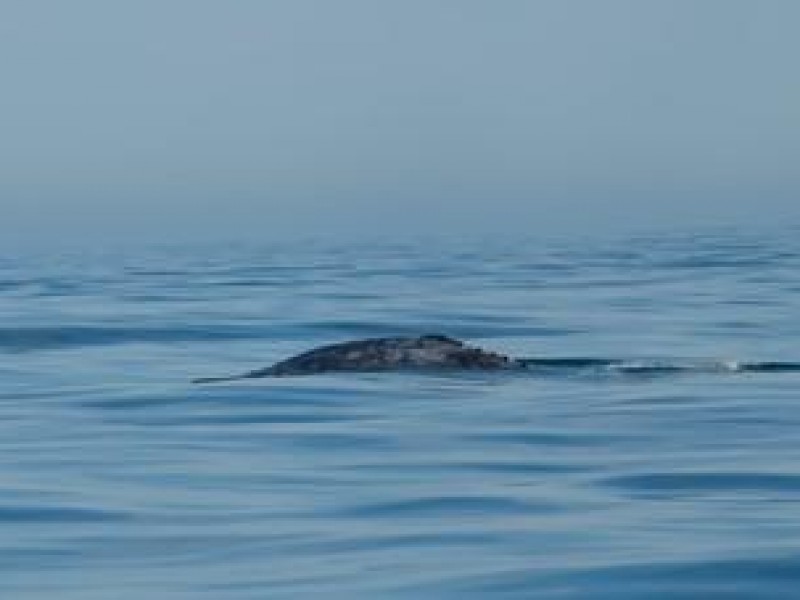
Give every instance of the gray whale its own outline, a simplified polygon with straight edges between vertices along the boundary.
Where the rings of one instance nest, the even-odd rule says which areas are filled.
[[[433,371],[481,371],[524,370],[541,372],[583,369],[589,369],[646,375],[665,374],[679,372],[800,372],[800,363],[788,362],[762,362],[748,363],[725,361],[691,361],[687,362],[635,361],[595,358],[514,358],[478,347],[444,335],[433,334],[416,337],[391,337],[364,339],[322,346],[278,362],[268,367],[232,376],[194,379],[193,383],[207,383],[269,377],[300,376],[336,372]]]
[[[505,355],[468,345],[462,341],[442,335],[424,335],[417,337],[392,337],[367,339],[322,346],[278,362],[269,367],[234,376],[196,379],[194,383],[204,383],[252,378],[307,375],[331,372],[372,372],[406,370],[493,370],[512,369],[523,365]]]

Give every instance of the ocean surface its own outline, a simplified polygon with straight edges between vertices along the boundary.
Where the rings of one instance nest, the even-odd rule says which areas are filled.
[[[743,599],[800,597],[800,374],[791,372],[553,370],[539,373],[396,373],[340,374],[194,385],[189,380],[256,369],[315,345],[371,336],[442,333],[514,355],[533,357],[589,357],[665,365],[800,360],[800,236],[718,231],[611,239],[489,240],[416,244],[201,245],[2,255],[0,266],[0,598],[63,600],[346,598]]]

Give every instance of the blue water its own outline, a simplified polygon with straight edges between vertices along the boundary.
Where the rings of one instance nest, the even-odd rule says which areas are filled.
[[[197,386],[191,378],[243,372],[320,344],[367,336],[442,332],[515,355],[675,361],[800,360],[800,237],[704,232],[614,240],[466,241],[457,244],[262,246],[219,245],[3,256],[0,267],[0,598],[62,600],[331,598],[796,598],[800,583],[800,374],[693,372],[640,377],[621,373],[479,374],[339,374]]]

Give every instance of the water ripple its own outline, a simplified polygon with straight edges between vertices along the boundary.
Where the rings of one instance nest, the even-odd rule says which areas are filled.
[[[66,326],[48,327],[35,326],[31,327],[8,327],[0,328],[0,349],[13,352],[73,348],[144,342],[149,343],[161,343],[195,341],[224,341],[242,339],[256,339],[260,337],[258,327],[216,327],[206,326],[193,328],[185,326],[175,327],[124,327],[102,326]]]
[[[502,497],[480,496],[437,496],[439,497],[417,498],[400,501],[366,503],[350,508],[341,514],[361,518],[373,518],[434,517],[451,519],[471,515],[487,518],[496,513],[505,517],[520,514],[548,512],[556,510],[555,506],[542,502],[523,501]]]
[[[612,477],[605,480],[606,484],[633,492],[654,493],[672,492],[681,494],[694,492],[699,493],[728,492],[744,491],[749,492],[770,492],[794,496],[800,489],[800,475],[774,473],[740,472],[731,473],[715,472],[686,472],[652,473]]]
[[[13,523],[68,523],[119,522],[129,520],[129,516],[123,513],[103,510],[75,507],[9,506],[0,505],[0,522]]]

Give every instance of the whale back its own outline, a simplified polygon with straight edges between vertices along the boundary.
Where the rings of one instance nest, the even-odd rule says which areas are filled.
[[[251,377],[300,375],[340,371],[359,371],[363,372],[410,369],[445,369],[449,368],[486,370],[506,368],[510,363],[510,359],[503,355],[468,346],[464,342],[442,335],[426,335],[412,338],[402,337],[377,338],[353,341],[319,347],[279,362],[266,369],[250,373]]]

